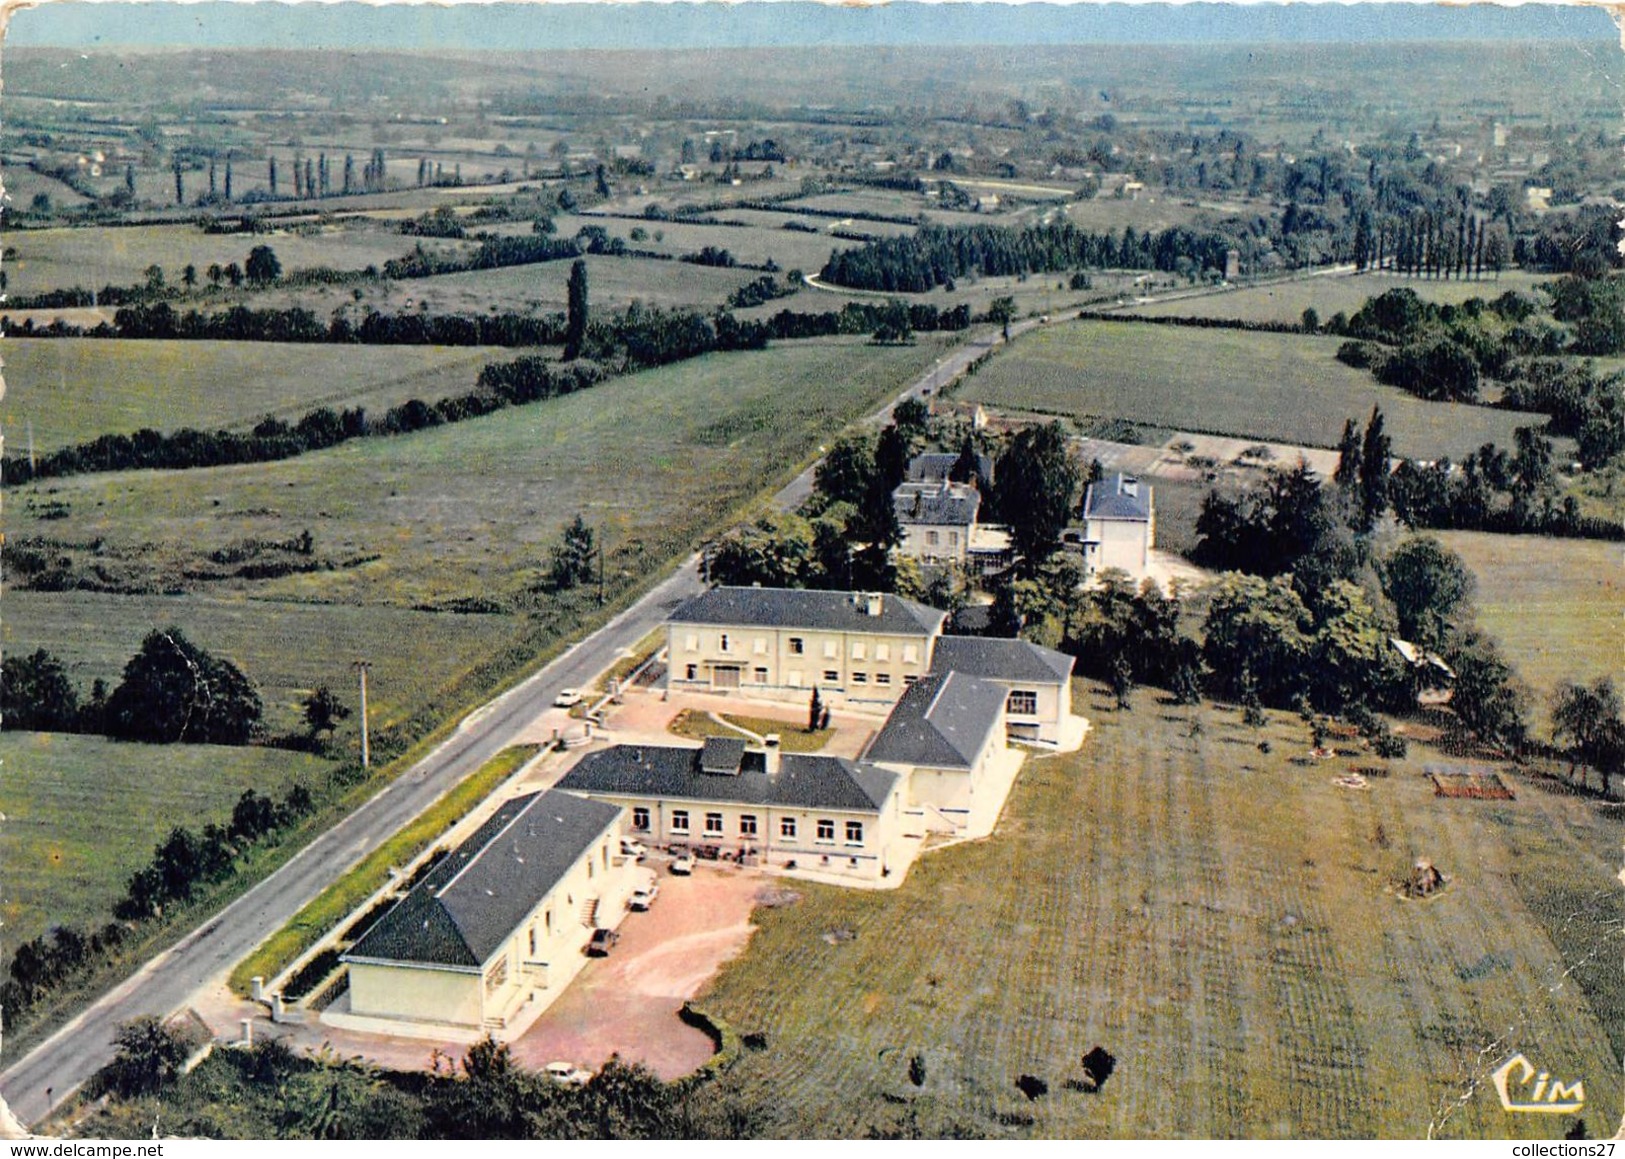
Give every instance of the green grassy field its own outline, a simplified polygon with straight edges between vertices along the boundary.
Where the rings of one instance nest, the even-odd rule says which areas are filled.
[[[0,407],[10,452],[25,452],[28,423],[37,449],[48,450],[108,433],[126,433],[148,427],[161,430],[249,426],[268,413],[293,420],[315,406],[362,406],[375,415],[414,396],[428,401],[471,390],[484,363],[515,357],[514,351],[482,347],[353,346],[198,341],[8,338],[5,351],[5,391]]]
[[[303,754],[273,749],[122,744],[91,736],[8,732],[0,735],[0,798],[6,819],[0,830],[0,862],[5,868],[5,893],[0,908],[5,924],[5,952],[59,923],[95,928],[106,922],[131,873],[149,860],[154,847],[174,825],[229,821],[231,809],[246,788],[280,799],[294,782],[315,780],[329,763]]]
[[[351,664],[362,657],[370,661],[369,710],[375,732],[435,703],[467,670],[521,637],[525,625],[514,616],[454,614],[247,599],[115,595],[85,592],[49,593],[8,590],[1,639],[6,656],[44,648],[58,656],[86,695],[94,678],[116,687],[123,667],[148,632],[178,625],[194,644],[234,661],[256,683],[266,707],[266,725],[273,734],[302,729],[302,702],[316,686],[326,683],[354,710],[359,700]],[[342,743],[356,743],[359,722],[353,715],[336,734]],[[139,746],[119,746],[118,754],[143,753]]]
[[[1039,1137],[1557,1137],[1573,1120],[1503,1113],[1486,1078],[1501,1059],[1521,1049],[1557,1074],[1585,1078],[1592,1138],[1607,1134],[1622,1092],[1616,1054],[1625,1044],[1625,983],[1618,974],[1617,825],[1593,802],[1520,783],[1516,802],[1441,801],[1419,771],[1434,755],[1420,748],[1363,792],[1333,786],[1346,761],[1299,768],[1287,760],[1309,744],[1300,720],[1271,715],[1269,756],[1233,711],[1207,707],[1201,736],[1142,689],[1131,713],[1112,712],[1101,689],[1079,684],[1076,702],[1096,726],[1080,754],[1028,761],[992,839],[926,855],[897,892],[875,893],[796,884],[800,903],[756,912],[759,933],[700,1000],[741,1033],[765,1036],[722,1081],[772,1136],[861,1137],[870,1130],[975,1135]],[[1431,857],[1451,879],[1443,894],[1425,901],[1403,900],[1392,891],[1417,856]],[[1098,1043],[1117,1057],[1116,1071],[1097,1095],[1069,1089],[1082,1055]],[[1047,1082],[1049,1092],[1029,1101],[1014,1084],[1025,1073]],[[913,1055],[925,1062],[922,1085],[907,1077]]]
[[[1191,299],[1129,307],[1125,312],[1152,317],[1205,317],[1260,322],[1299,323],[1305,308],[1315,308],[1323,322],[1339,311],[1352,316],[1368,299],[1394,288],[1409,288],[1425,300],[1452,305],[1474,297],[1491,300],[1508,291],[1531,292],[1536,285],[1552,280],[1549,275],[1537,275],[1515,270],[1478,281],[1434,281],[1377,274],[1344,277],[1318,276],[1264,284]]]
[[[1607,675],[1620,679],[1625,640],[1625,545],[1597,541],[1537,538],[1469,532],[1433,532],[1464,559],[1477,579],[1476,603],[1478,624],[1498,639],[1508,657],[1535,692],[1536,732],[1548,736],[1550,699],[1563,681],[1588,682]]]
[[[184,265],[195,265],[200,286],[206,285],[205,272],[209,264],[243,264],[254,245],[270,245],[287,273],[302,268],[325,266],[340,269],[359,269],[410,253],[416,240],[379,228],[333,227],[296,232],[281,231],[263,235],[209,234],[192,225],[142,225],[138,226],[61,228],[7,232],[6,245],[16,249],[17,256],[6,260],[9,294],[29,294],[56,288],[78,287],[96,289],[109,284],[122,286],[144,282],[144,270],[155,263],[163,268],[168,282],[179,286]]]
[[[437,606],[473,595],[508,597],[534,584],[560,531],[578,512],[603,532],[609,547],[608,577],[612,590],[689,550],[736,506],[780,480],[855,417],[897,392],[946,348],[933,338],[914,346],[878,347],[856,338],[779,344],[765,351],[716,355],[613,381],[586,392],[408,436],[362,440],[283,462],[216,469],[79,476],[16,489],[10,533],[91,542],[141,574],[180,577],[206,553],[251,539],[282,542],[310,528],[318,558],[365,563],[239,585],[248,594],[295,601]],[[43,520],[29,510],[32,498],[67,505],[68,517]]]
[[[1149,196],[1137,200],[1110,196],[1073,202],[1067,208],[1065,216],[1080,228],[1097,231],[1108,230],[1119,233],[1126,227],[1133,227],[1137,232],[1154,231],[1190,224],[1205,213],[1217,216],[1232,213],[1262,213],[1261,207],[1243,202],[1232,203],[1216,202],[1200,203],[1160,190],[1152,190]]]
[[[1083,416],[1118,417],[1150,425],[1316,446],[1335,446],[1346,418],[1364,419],[1375,405],[1381,405],[1397,455],[1426,458],[1459,457],[1490,440],[1510,447],[1516,426],[1544,424],[1544,417],[1470,406],[1424,402],[1335,361],[1338,339],[1108,322],[1060,322],[1023,337],[963,385],[955,396],[1005,409]]]

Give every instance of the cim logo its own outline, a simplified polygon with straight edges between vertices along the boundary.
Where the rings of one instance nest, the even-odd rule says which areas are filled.
[[[1585,1096],[1583,1081],[1575,1081],[1570,1084],[1552,1080],[1549,1072],[1539,1071],[1520,1053],[1511,1057],[1493,1073],[1492,1080],[1503,1107],[1509,1112],[1566,1114],[1578,1112],[1584,1108]]]

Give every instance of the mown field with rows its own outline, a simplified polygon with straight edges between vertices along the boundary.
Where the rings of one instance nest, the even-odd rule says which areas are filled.
[[[413,397],[431,401],[472,390],[483,364],[515,357],[515,351],[481,347],[374,346],[135,339],[24,339],[8,337],[5,354],[5,392],[0,407],[10,453],[26,453],[29,430],[36,450],[45,451],[109,434],[151,429],[250,427],[266,414],[293,421],[317,406],[363,407],[376,416]]]
[[[1557,1137],[1573,1120],[1504,1113],[1486,1079],[1502,1058],[1522,1049],[1558,1074],[1585,1078],[1591,1136],[1606,1134],[1622,1093],[1616,1058],[1625,1041],[1625,986],[1615,965],[1625,944],[1617,917],[1618,814],[1517,778],[1516,802],[1438,800],[1422,767],[1443,757],[1413,742],[1410,757],[1360,791],[1331,784],[1352,760],[1293,765],[1310,740],[1298,718],[1274,713],[1262,732],[1242,726],[1236,710],[1201,708],[1202,734],[1190,736],[1190,710],[1167,708],[1141,689],[1130,713],[1115,713],[1101,690],[1079,683],[1075,700],[1096,726],[1079,754],[1028,760],[992,839],[928,854],[896,892],[874,893],[795,884],[800,903],[756,911],[759,933],[700,1001],[742,1033],[764,1036],[723,1081],[773,1136],[860,1137],[869,1132],[1040,1137]],[[1437,897],[1408,901],[1394,892],[1416,857],[1430,857],[1451,880]],[[1116,1056],[1116,1069],[1099,1094],[1075,1090],[1081,1056],[1098,1044]],[[1026,1074],[1048,1089],[1030,1099],[1016,1086]],[[920,1085],[908,1076],[913,1056],[925,1064]]]
[[[1150,317],[1200,317],[1256,322],[1299,323],[1306,308],[1315,309],[1323,323],[1338,312],[1352,316],[1367,300],[1395,288],[1409,288],[1424,300],[1455,305],[1474,297],[1489,301],[1509,291],[1528,293],[1552,277],[1514,270],[1476,281],[1440,281],[1366,273],[1351,277],[1312,276],[1251,286],[1199,297],[1127,307],[1125,313]]]
[[[1074,321],[1054,324],[1024,336],[964,384],[954,396],[1004,409],[1080,417],[1121,418],[1159,428],[1249,437],[1293,444],[1335,447],[1346,419],[1364,421],[1374,406],[1382,407],[1396,455],[1428,459],[1461,457],[1489,440],[1510,448],[1516,426],[1545,424],[1545,417],[1484,407],[1426,402],[1375,381],[1369,373],[1348,367],[1334,359],[1339,339],[1115,322]]]
[[[111,906],[123,893],[128,876],[150,858],[154,846],[178,823],[197,829],[210,822],[229,823],[232,808],[245,789],[280,800],[295,782],[312,784],[332,766],[326,760],[283,750],[195,745],[163,746],[117,743],[89,735],[0,733],[0,774],[4,781],[5,824],[0,825],[0,860],[6,875],[0,915],[6,925],[5,952],[61,923],[93,930],[109,920]]]
[[[1562,681],[1589,682],[1607,675],[1619,679],[1625,648],[1625,574],[1621,568],[1621,545],[1587,540],[1543,539],[1473,532],[1441,532],[1433,534],[1463,558],[1478,581],[1474,600],[1479,625],[1498,639],[1506,654],[1535,693],[1536,733],[1548,736],[1550,701]]]

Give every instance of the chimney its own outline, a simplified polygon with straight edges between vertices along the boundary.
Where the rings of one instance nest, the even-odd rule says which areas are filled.
[[[869,593],[864,596],[864,606],[865,614],[871,617],[877,617],[881,615],[883,610],[883,595],[879,593]]]
[[[764,749],[765,772],[770,776],[778,775],[781,768],[781,748],[777,745],[769,744]]]

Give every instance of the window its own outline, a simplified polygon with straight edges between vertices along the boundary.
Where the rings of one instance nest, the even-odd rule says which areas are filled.
[[[803,677],[801,672],[797,671],[792,671],[786,674],[786,682],[790,687],[797,688],[802,687]]]
[[[720,836],[723,832],[723,815],[719,812],[706,812],[704,822],[704,834]]]
[[[690,663],[686,665],[685,671],[687,680],[692,681],[697,680],[698,674],[698,665]]]
[[[730,637],[728,633],[724,632],[719,635],[719,650],[725,653],[730,651]]]
[[[1035,690],[1011,690],[1007,700],[1007,712],[1012,714],[1033,715],[1037,713],[1037,695]]]
[[[528,952],[533,958],[537,953],[538,941],[536,928],[533,926],[529,929],[528,936]]]
[[[765,655],[768,650],[767,639],[760,637],[756,637],[753,642],[753,650],[756,655]]]
[[[781,824],[780,829],[782,838],[787,839],[795,839],[797,835],[797,822],[796,818],[786,817],[781,819]]]
[[[950,546],[958,547],[959,543],[959,533],[956,531],[950,531],[948,541]]]
[[[851,676],[851,681],[855,684],[866,684],[868,681],[868,674],[865,672],[853,672]]]
[[[904,675],[902,679],[905,687],[912,686],[918,679],[918,677],[914,675]]]
[[[804,654],[804,639],[800,637],[792,637],[788,639],[789,652],[793,655],[800,655]]]
[[[488,993],[494,992],[506,983],[508,975],[508,966],[506,953],[502,958],[495,962],[485,976],[485,988]]]
[[[889,661],[889,644],[880,643],[876,645],[875,655],[876,661]]]
[[[864,643],[860,641],[856,641],[851,646],[850,654],[852,659],[857,660],[861,660],[865,658],[865,647]]]
[[[741,816],[739,820],[739,832],[742,837],[753,837],[757,835],[757,816],[747,814]]]
[[[939,542],[939,533],[934,530],[926,531],[925,539],[927,546],[937,546]]]
[[[635,830],[646,831],[650,828],[650,810],[646,807],[635,807],[632,811],[632,825]]]
[[[831,659],[838,657],[838,644],[834,641],[826,641],[824,645],[824,658]]]
[[[878,685],[891,685],[891,674],[882,672],[875,675],[875,683]]]
[[[757,684],[766,684],[768,680],[769,671],[767,667],[763,666],[758,666],[754,668],[754,679]]]
[[[916,645],[909,644],[904,646],[903,653],[903,661],[906,663],[918,663],[918,650]]]
[[[698,650],[699,643],[697,634],[688,634],[686,638],[686,650],[690,651],[694,651]]]
[[[825,670],[823,674],[823,678],[826,683],[837,684],[840,682],[840,673],[836,670]]]
[[[863,822],[849,820],[845,824],[845,840],[847,844],[863,844]]]
[[[586,863],[587,873],[589,880],[593,878],[595,874],[594,866],[592,860],[589,858]]]
[[[833,842],[835,838],[835,822],[830,819],[819,819],[816,823],[816,832],[817,840],[823,842]]]
[[[689,814],[687,810],[673,810],[671,817],[671,829],[675,832],[687,833],[689,828]]]
[[[551,936],[553,927],[552,918],[552,912],[550,909],[544,912],[544,928],[547,935]]]

